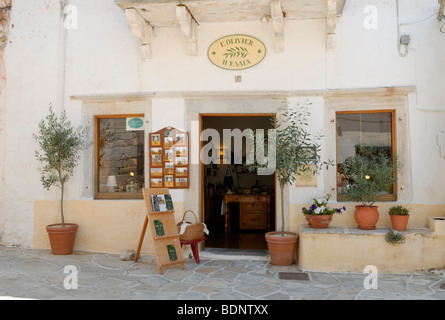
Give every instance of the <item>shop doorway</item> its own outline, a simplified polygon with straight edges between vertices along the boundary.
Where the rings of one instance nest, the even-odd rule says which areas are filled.
[[[235,147],[235,138],[230,139],[230,146],[224,145],[224,129],[232,131],[238,129],[243,132],[247,129],[255,130],[260,129],[274,129],[273,114],[204,114],[200,116],[201,134],[204,130],[212,129],[217,131],[220,138],[216,147],[218,153],[214,163],[206,164],[201,163],[201,199],[203,199],[201,206],[202,218],[210,230],[210,234],[206,243],[206,248],[217,248],[251,250],[266,250],[267,246],[264,235],[267,231],[275,230],[276,216],[276,207],[275,203],[276,193],[276,175],[260,175],[250,172],[245,165],[246,161],[246,139],[242,138],[242,164],[237,163],[236,158],[240,156]],[[209,143],[215,143],[209,140],[201,142],[201,149]]]

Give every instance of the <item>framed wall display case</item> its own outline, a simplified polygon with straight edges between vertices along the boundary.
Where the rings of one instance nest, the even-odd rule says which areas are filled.
[[[189,176],[190,154],[189,147],[189,133],[171,127],[167,127],[156,132],[149,134],[150,187],[155,188],[184,189],[188,189],[190,185]]]

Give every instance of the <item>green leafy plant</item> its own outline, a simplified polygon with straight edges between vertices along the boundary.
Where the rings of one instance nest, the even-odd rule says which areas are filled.
[[[385,237],[385,240],[389,243],[394,245],[404,243],[406,239],[405,235],[402,233],[398,232],[394,232],[394,230],[390,229],[387,233]]]
[[[51,105],[50,104],[48,115],[40,121],[38,132],[32,135],[34,139],[39,145],[41,151],[35,151],[36,159],[41,162],[43,166],[39,169],[41,173],[41,181],[43,186],[48,189],[53,186],[60,188],[60,211],[62,224],[65,225],[65,220],[63,206],[65,186],[73,174],[75,168],[78,164],[81,149],[82,150],[89,146],[85,141],[87,129],[81,126],[74,128],[68,118],[64,110],[58,119]]]
[[[359,151],[356,155],[348,157],[341,166],[341,171],[349,185],[347,189],[346,198],[349,200],[362,203],[363,206],[370,207],[377,201],[382,192],[392,192],[393,185],[397,180],[397,173],[400,169],[402,165],[397,156],[390,157],[383,152],[375,152],[373,148],[360,146]]]
[[[313,137],[309,132],[308,118],[310,117],[309,107],[312,104],[308,102],[304,105],[300,105],[294,110],[289,109],[271,118],[271,122],[276,128],[275,140],[269,137],[264,144],[260,144],[259,148],[265,147],[261,150],[256,150],[256,154],[259,152],[266,155],[266,148],[269,152],[269,146],[275,146],[275,157],[262,164],[255,162],[252,164],[246,164],[249,171],[254,172],[261,168],[265,169],[271,167],[275,169],[281,192],[281,213],[282,221],[284,221],[284,187],[295,182],[297,176],[309,172],[315,175],[319,173],[324,166],[328,167],[333,164],[333,161],[321,161],[321,148],[319,141],[322,137],[321,133]],[[284,222],[281,228],[281,234],[284,235]],[[255,141],[252,137],[251,142]]]
[[[400,206],[394,206],[389,209],[389,215],[393,215],[402,216],[409,215],[409,209],[405,207],[398,205]]]

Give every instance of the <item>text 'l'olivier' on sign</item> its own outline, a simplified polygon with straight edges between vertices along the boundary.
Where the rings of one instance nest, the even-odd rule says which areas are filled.
[[[209,47],[208,56],[212,63],[221,68],[229,70],[242,70],[253,67],[261,62],[266,57],[266,46],[259,40],[251,36],[238,34],[224,37],[217,40]]]

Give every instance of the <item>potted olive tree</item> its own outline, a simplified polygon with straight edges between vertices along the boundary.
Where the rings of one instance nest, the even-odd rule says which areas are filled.
[[[32,135],[41,149],[35,152],[36,158],[43,166],[40,168],[42,185],[49,190],[50,187],[55,186],[60,189],[60,207],[61,223],[50,225],[46,228],[48,232],[53,255],[63,255],[72,254],[78,225],[65,222],[64,209],[64,196],[66,184],[73,174],[75,168],[78,164],[81,150],[87,147],[85,140],[87,130],[81,126],[74,128],[68,119],[65,110],[58,119],[50,104],[48,115],[40,121],[38,133]]]
[[[360,230],[374,230],[379,218],[378,206],[373,205],[382,194],[392,193],[392,190],[397,179],[397,173],[402,167],[397,155],[390,156],[382,151],[378,152],[370,147],[360,146],[356,154],[347,158],[341,166],[341,172],[344,177],[344,181],[348,183],[346,194],[346,199],[360,203],[356,208],[354,216]]]
[[[266,238],[271,259],[271,264],[284,266],[292,264],[298,238],[298,234],[291,232],[285,231],[284,192],[285,186],[294,183],[297,176],[311,171],[314,175],[319,173],[323,165],[327,166],[334,164],[331,162],[321,162],[319,141],[323,135],[319,134],[313,137],[308,131],[309,126],[308,121],[310,114],[309,110],[310,102],[302,106],[300,105],[294,110],[288,109],[275,117],[271,117],[271,121],[276,128],[274,137],[267,137],[264,144],[254,144],[257,149],[264,145],[267,149],[275,147],[275,157],[269,157],[266,163],[260,164],[256,161],[252,164],[246,164],[250,171],[253,172],[261,168],[274,168],[280,188],[281,214],[281,230],[267,233]],[[259,154],[266,154],[265,150],[259,150]],[[256,139],[260,138],[257,134]]]

